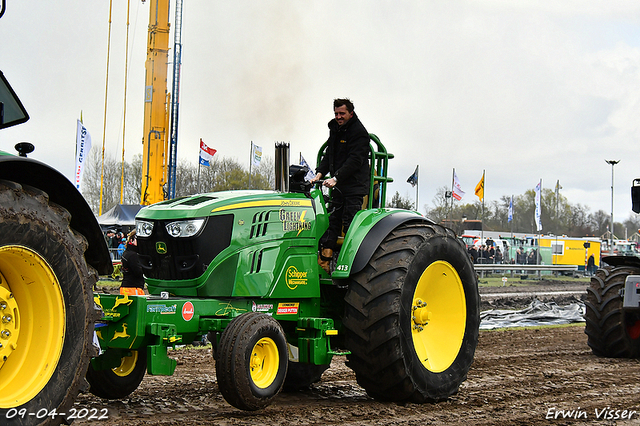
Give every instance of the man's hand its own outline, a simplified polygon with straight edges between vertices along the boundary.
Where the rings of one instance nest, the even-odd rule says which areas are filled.
[[[324,176],[320,173],[317,173],[315,177],[310,181],[310,183],[314,183],[321,179]]]
[[[328,179],[323,182],[323,186],[330,188],[333,188],[337,183],[337,179],[335,178],[330,178],[332,179]]]

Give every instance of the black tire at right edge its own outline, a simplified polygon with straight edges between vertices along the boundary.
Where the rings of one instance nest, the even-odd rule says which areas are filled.
[[[620,266],[615,268],[609,267],[598,269],[587,290],[587,295],[585,319],[585,332],[588,337],[587,343],[596,356],[623,358],[640,358],[640,338],[634,338],[629,335],[628,328],[635,325],[640,318],[637,314],[630,312],[624,313],[622,291],[624,289],[626,277],[630,275],[640,275],[640,269],[627,266]]]
[[[473,359],[479,336],[479,296],[477,284],[477,276],[464,246],[451,230],[435,225],[422,222],[402,224],[389,234],[376,250],[367,266],[353,277],[345,299],[346,303],[344,323],[346,330],[346,347],[352,353],[348,357],[348,366],[354,370],[358,382],[370,396],[380,400],[420,403],[445,399],[456,392],[460,384],[465,380]],[[424,367],[417,355],[412,341],[411,322],[411,306],[417,282],[425,269],[433,262],[446,262],[454,268],[462,283],[466,308],[466,315],[462,343],[451,365],[442,372],[433,372]]]

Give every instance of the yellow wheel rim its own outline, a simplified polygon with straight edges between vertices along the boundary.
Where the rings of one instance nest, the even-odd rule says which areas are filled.
[[[122,358],[120,366],[112,369],[115,374],[121,377],[125,377],[129,375],[134,371],[137,364],[139,352],[137,351],[131,351],[131,355]]]
[[[270,338],[262,338],[257,342],[252,351],[250,362],[250,371],[251,379],[258,388],[264,389],[270,386],[276,378],[279,367],[279,352],[276,343]]]
[[[452,265],[444,261],[436,261],[425,270],[418,281],[413,297],[412,307],[411,331],[413,344],[418,357],[423,366],[430,371],[437,373],[444,371],[454,362],[460,350],[464,337],[466,321],[466,304],[463,284],[457,272]]]
[[[65,337],[65,306],[61,287],[51,267],[44,258],[31,249],[20,246],[0,246],[0,345],[0,408],[16,407],[29,401],[43,389],[50,379],[59,361]]]

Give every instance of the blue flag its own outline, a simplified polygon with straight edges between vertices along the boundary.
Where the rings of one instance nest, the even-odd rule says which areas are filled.
[[[509,203],[508,216],[508,222],[511,222],[513,219],[513,195],[512,195]]]
[[[414,188],[418,183],[418,179],[419,165],[417,165],[415,170],[413,174],[407,179],[407,183],[410,183]]]

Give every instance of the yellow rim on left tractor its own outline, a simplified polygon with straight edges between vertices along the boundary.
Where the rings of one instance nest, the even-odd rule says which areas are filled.
[[[16,407],[29,401],[43,389],[53,374],[61,356],[65,335],[65,307],[63,294],[58,279],[47,261],[36,252],[26,247],[15,245],[0,247],[0,408]]]
[[[459,275],[453,266],[445,261],[437,261],[429,265],[418,280],[413,296],[412,307],[411,331],[414,348],[421,363],[428,370],[435,373],[439,373],[447,369],[455,361],[463,342],[466,323],[466,304],[464,288]]]
[[[250,372],[251,378],[255,385],[259,388],[265,389],[273,383],[277,376],[280,358],[276,343],[270,338],[265,337],[260,339],[253,348],[250,361]]]

